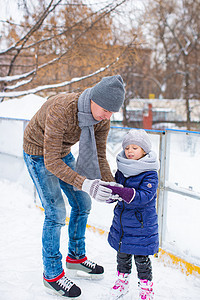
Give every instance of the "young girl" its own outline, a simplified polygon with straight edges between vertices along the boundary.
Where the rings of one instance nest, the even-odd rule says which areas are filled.
[[[132,255],[134,256],[139,282],[139,299],[153,300],[153,295],[152,268],[149,256],[158,252],[159,245],[158,230],[158,223],[156,209],[156,197],[158,182],[158,176],[157,172],[159,168],[159,164],[157,160],[156,155],[151,149],[151,142],[147,133],[143,130],[131,129],[125,136],[122,143],[123,151],[117,155],[117,165],[118,169],[115,175],[116,182],[122,184],[125,188],[118,188],[117,193],[122,196],[122,201],[119,200],[114,210],[114,216],[108,239],[109,244],[117,251],[117,279],[111,291],[111,299],[117,299],[128,292],[129,284],[129,278],[132,266]],[[113,194],[117,192],[113,190]],[[130,198],[130,191],[132,193]]]

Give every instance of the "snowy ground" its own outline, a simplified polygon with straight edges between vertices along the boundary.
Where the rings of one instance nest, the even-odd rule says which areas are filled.
[[[32,197],[29,192],[16,183],[11,183],[7,181],[0,181],[0,228],[1,232],[0,243],[0,299],[3,300],[58,300],[62,298],[47,294],[43,286],[42,281],[41,239],[42,225],[44,216],[42,211],[34,206]],[[73,280],[82,288],[82,300],[109,300],[109,290],[113,283],[115,278],[116,261],[115,260],[116,253],[108,244],[105,235],[100,235],[87,229],[86,239],[87,243],[87,254],[89,258],[103,265],[105,269],[105,274],[104,279],[97,281],[93,281],[85,279]],[[165,266],[156,258],[152,258],[154,281],[156,300],[166,299],[170,300],[175,299],[189,300],[200,299],[200,279],[193,276],[186,276],[179,270],[169,266]],[[130,300],[138,299],[137,280],[135,273],[135,267],[133,267],[131,282],[131,292],[121,299]],[[61,245],[61,249],[63,256],[63,267],[65,258],[67,254],[67,226],[62,230]]]

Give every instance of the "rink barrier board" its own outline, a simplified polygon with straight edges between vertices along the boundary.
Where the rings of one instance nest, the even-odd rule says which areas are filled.
[[[171,264],[179,268],[182,272],[188,276],[189,275],[194,275],[199,277],[200,275],[200,267],[190,263],[183,259],[178,257],[173,254],[166,251],[160,248],[159,250],[158,257],[164,264],[166,263],[171,265]]]
[[[189,275],[200,276],[200,267],[188,262],[185,260],[179,257],[160,248],[158,254],[155,254],[154,256],[161,260],[164,264],[173,265],[179,269],[180,269],[182,273],[186,274],[187,276]],[[104,230],[88,224],[86,226],[87,229],[92,231],[101,235],[108,235],[108,232]],[[66,220],[66,225],[69,225],[69,217],[67,217]],[[44,211],[44,209],[38,205],[35,206],[37,207],[43,211]]]

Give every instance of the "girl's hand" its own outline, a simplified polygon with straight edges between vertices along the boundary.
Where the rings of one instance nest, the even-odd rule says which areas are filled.
[[[117,201],[118,199],[119,201],[123,200],[127,203],[130,204],[133,200],[135,196],[136,192],[134,188],[120,187],[116,186],[106,185],[106,187],[112,190],[112,196],[105,202],[110,203]],[[110,200],[113,202],[108,202]]]

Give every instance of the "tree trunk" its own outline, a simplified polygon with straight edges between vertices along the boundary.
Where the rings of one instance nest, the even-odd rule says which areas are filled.
[[[190,130],[191,128],[191,117],[190,112],[189,97],[190,99],[189,94],[189,73],[188,62],[188,58],[185,54],[184,58],[185,68],[185,90],[184,95],[185,93],[186,109],[187,125],[187,130]]]

